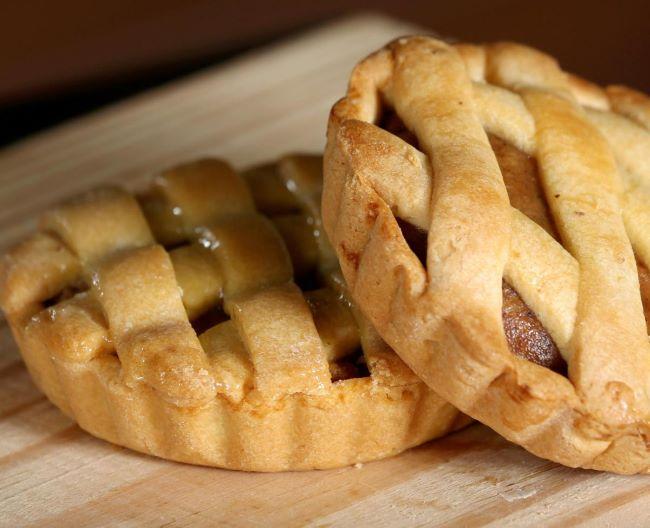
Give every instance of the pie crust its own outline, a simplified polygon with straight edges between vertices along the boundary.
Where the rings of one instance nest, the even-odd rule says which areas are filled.
[[[114,186],[93,190],[43,215],[38,232],[8,252],[0,268],[0,302],[33,380],[55,405],[92,435],[142,452],[182,462],[256,471],[298,470],[342,466],[389,456],[460,427],[469,420],[425,386],[384,342],[346,299],[335,256],[321,235],[319,210],[322,179],[320,156],[287,156],[275,164],[238,174],[222,161],[207,159],[177,167],[157,176],[148,190],[136,197]],[[304,293],[297,284],[301,282],[311,287]]]
[[[554,59],[534,49],[511,43],[451,46],[427,36],[398,39],[361,62],[352,73],[346,97],[333,106],[328,126],[323,203],[323,224],[338,256],[352,299],[385,340],[432,389],[466,413],[539,456],[570,466],[630,473],[647,472],[650,466],[650,349],[639,281],[647,283],[650,249],[650,98],[622,86],[602,88],[562,71]],[[516,291],[547,331],[568,366],[566,376],[513,354],[504,329],[502,283],[504,279]],[[515,202],[504,180],[510,169],[493,146],[500,142],[531,162],[546,200],[538,208],[550,210],[548,227],[532,206]],[[422,263],[407,242],[399,222],[405,222],[426,233],[426,254]],[[378,126],[391,110],[404,125],[398,135]]]

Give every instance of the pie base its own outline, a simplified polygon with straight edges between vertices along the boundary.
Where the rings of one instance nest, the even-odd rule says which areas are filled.
[[[246,400],[234,405],[222,396],[200,409],[180,408],[160,398],[152,388],[141,383],[129,388],[121,379],[118,360],[113,356],[107,356],[84,363],[67,362],[48,356],[46,349],[23,342],[20,328],[13,324],[12,329],[32,378],[41,391],[65,414],[77,422],[82,429],[99,438],[147,454],[180,462],[239,470],[269,472],[335,468],[389,457],[466,425],[471,421],[420,383],[392,388],[374,386],[370,377],[345,380],[335,383],[329,396],[322,396],[288,395],[272,405]]]

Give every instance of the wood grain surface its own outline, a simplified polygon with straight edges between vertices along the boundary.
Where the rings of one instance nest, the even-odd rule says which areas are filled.
[[[189,466],[160,460],[116,447],[85,434],[45,399],[32,384],[5,325],[0,324],[0,526],[412,526],[650,526],[650,477],[621,477],[565,468],[536,458],[478,425],[391,459],[345,469],[305,473],[253,474]],[[108,179],[132,187],[165,166],[200,155],[225,156],[240,168],[291,151],[319,151],[323,147],[327,112],[336,98],[343,94],[348,73],[358,59],[391,38],[415,29],[387,18],[366,16],[346,19],[213,70],[209,70],[40,135],[0,152],[0,246],[4,247],[31,229],[36,214],[51,203]]]

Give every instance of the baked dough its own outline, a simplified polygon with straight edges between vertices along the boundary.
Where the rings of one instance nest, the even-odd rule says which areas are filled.
[[[469,420],[425,386],[405,365],[347,300],[335,258],[321,234],[319,210],[323,163],[319,156],[287,156],[275,164],[237,174],[223,161],[203,160],[176,167],[156,177],[151,187],[137,198],[118,187],[94,190],[42,216],[40,230],[6,254],[0,268],[0,302],[34,381],[55,405],[93,435],[145,453],[189,463],[259,471],[298,470],[342,466],[389,456],[466,424]]]
[[[451,46],[428,37],[398,39],[361,62],[353,71],[346,96],[333,107],[329,120],[323,201],[323,224],[336,251],[353,300],[391,346],[432,389],[462,410],[535,454],[566,465],[625,473],[647,472],[650,465],[650,348],[637,271],[650,265],[650,99],[625,87],[601,88],[562,71],[554,59],[534,49],[511,43]],[[534,313],[569,367],[566,376],[512,353],[503,324],[504,279]],[[545,198],[543,209],[514,203],[503,177],[507,168],[493,146],[495,141],[533,159]],[[428,233],[424,262],[419,260],[399,227],[402,221]],[[394,112],[406,132],[397,135],[380,127],[387,112]],[[544,225],[541,210],[549,209],[552,225]]]

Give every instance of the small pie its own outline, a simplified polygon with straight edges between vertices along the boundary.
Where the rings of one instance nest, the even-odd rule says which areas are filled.
[[[508,43],[451,46],[426,36],[398,39],[361,62],[352,73],[347,95],[334,106],[329,119],[323,198],[323,225],[338,256],[352,299],[381,336],[430,387],[459,409],[537,455],[570,466],[629,473],[647,472],[650,467],[650,345],[647,326],[650,312],[650,99],[621,85],[603,89],[561,70],[554,59],[529,47]]]
[[[157,176],[149,189],[136,197],[114,186],[93,190],[42,216],[40,230],[5,255],[0,270],[0,302],[34,381],[55,405],[94,436],[146,453],[183,462],[246,470],[269,471],[335,467],[389,456],[443,434],[469,421],[416,377],[347,300],[336,258],[321,234],[319,210],[322,181],[322,158],[314,156],[287,156],[278,163],[236,174],[225,162],[207,159],[176,167]]]

